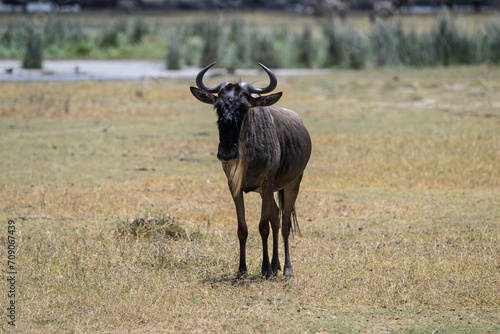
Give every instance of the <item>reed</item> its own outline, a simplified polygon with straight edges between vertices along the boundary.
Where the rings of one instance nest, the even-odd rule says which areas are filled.
[[[171,52],[176,57],[174,69],[186,66],[203,66],[214,61],[228,68],[243,68],[254,67],[256,61],[262,61],[273,67],[318,67],[351,68],[376,67],[414,67],[482,64],[500,64],[500,18],[490,18],[480,25],[472,23],[463,17],[445,12],[427,23],[427,28],[409,23],[413,21],[411,17],[398,17],[385,21],[376,21],[373,25],[363,28],[346,20],[306,21],[296,25],[262,21],[250,16],[258,24],[242,17],[222,17],[180,21],[169,24],[148,21],[142,18],[120,18],[103,22],[77,20],[69,21],[58,17],[42,22],[34,29],[32,23],[10,22],[0,26],[0,58],[11,58],[26,52],[26,40],[34,37],[24,32],[35,29],[43,42],[31,50],[42,47],[45,60],[83,56],[87,58],[169,58]]]
[[[22,63],[22,67],[26,69],[41,69],[43,60],[43,52],[44,46],[42,36],[38,31],[31,29],[27,29],[25,37],[25,50],[23,56]]]

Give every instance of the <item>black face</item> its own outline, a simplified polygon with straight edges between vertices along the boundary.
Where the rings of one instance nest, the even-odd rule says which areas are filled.
[[[248,92],[239,85],[228,84],[220,91],[216,102],[214,106],[217,110],[218,120],[217,122],[219,130],[219,143],[217,156],[220,161],[233,161],[238,159],[238,145],[243,119],[247,111],[251,108],[250,95]]]

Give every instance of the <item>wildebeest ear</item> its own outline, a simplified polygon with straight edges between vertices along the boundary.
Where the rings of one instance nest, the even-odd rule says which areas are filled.
[[[211,104],[213,105],[216,101],[217,98],[212,94],[204,90],[194,87],[190,87],[191,92],[193,95],[195,97],[200,101],[204,103]]]
[[[283,93],[279,92],[280,93],[270,94],[272,95],[263,96],[255,98],[251,98],[252,105],[253,107],[264,106],[269,106],[277,102],[281,97]]]

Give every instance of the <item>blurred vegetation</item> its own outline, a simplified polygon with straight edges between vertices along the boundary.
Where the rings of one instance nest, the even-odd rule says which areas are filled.
[[[30,29],[25,32],[26,43],[22,61],[22,67],[29,69],[38,69],[42,68],[43,54],[43,42],[42,37],[40,33],[33,29]]]
[[[166,68],[174,70],[181,69],[183,43],[182,42],[181,35],[182,35],[179,31],[175,31],[169,36],[168,41],[168,46],[167,59]]]
[[[166,68],[179,69],[186,66],[203,66],[214,61],[228,68],[254,67],[257,60],[275,68],[280,67],[298,68],[309,67],[327,67],[360,69],[366,67],[413,67],[446,66],[468,64],[498,64],[500,60],[500,17],[495,17],[478,27],[457,16],[444,12],[426,29],[409,25],[404,17],[376,21],[367,29],[336,19],[326,19],[315,29],[308,24],[273,23],[264,26],[239,18],[225,19],[221,17],[215,19],[175,21],[160,26],[143,18],[122,18],[84,24],[88,21],[70,21],[56,18],[37,23],[42,29],[27,29],[26,23],[13,21],[0,26],[0,58],[19,58],[22,54],[24,67],[31,67],[42,59],[77,58],[100,59],[165,59]],[[38,33],[26,33],[27,30],[36,30]]]

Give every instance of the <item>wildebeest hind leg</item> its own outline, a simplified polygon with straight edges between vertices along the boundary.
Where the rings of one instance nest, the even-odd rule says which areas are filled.
[[[282,232],[284,244],[285,259],[284,270],[283,274],[287,277],[293,277],[293,271],[290,258],[289,247],[289,235],[292,227],[292,223],[291,216],[294,211],[294,207],[297,196],[299,191],[301,179],[303,174],[302,174],[290,184],[284,188],[282,194],[283,198],[280,202],[282,213]]]
[[[279,235],[280,223],[279,210],[274,200],[273,201],[272,210],[270,219],[272,231],[273,239],[273,253],[271,262],[272,276],[276,276],[278,271],[281,270],[281,267],[279,259]]]

